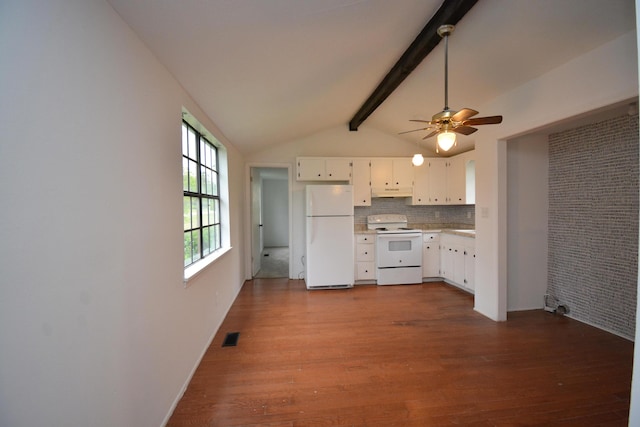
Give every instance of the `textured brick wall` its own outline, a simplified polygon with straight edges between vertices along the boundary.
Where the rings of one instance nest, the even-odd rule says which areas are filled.
[[[450,206],[446,205],[440,206],[414,206],[406,205],[405,198],[373,198],[371,207],[354,207],[354,222],[357,224],[366,224],[366,219],[368,215],[377,214],[402,214],[406,215],[409,223],[431,224],[435,227],[445,228],[454,227],[460,225],[473,226],[475,223],[475,205]]]
[[[624,116],[550,135],[549,140],[549,229],[548,292],[569,306],[571,317],[616,333],[630,339],[634,338],[638,266],[637,262],[638,250],[638,116]]]

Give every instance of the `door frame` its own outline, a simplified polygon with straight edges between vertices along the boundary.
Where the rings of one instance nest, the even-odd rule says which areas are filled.
[[[293,242],[293,233],[292,220],[293,210],[292,189],[293,183],[292,178],[292,165],[288,163],[249,162],[245,164],[245,230],[247,231],[244,236],[245,246],[248,249],[244,251],[245,257],[245,280],[252,280],[252,275],[253,231],[252,222],[252,200],[251,177],[251,172],[253,168],[274,168],[287,170],[288,202],[289,219],[288,217],[289,239],[289,271],[288,275],[290,279],[293,278],[293,250],[292,246]]]

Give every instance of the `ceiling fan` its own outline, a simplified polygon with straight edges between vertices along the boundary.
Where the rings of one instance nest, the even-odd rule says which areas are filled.
[[[448,104],[448,37],[455,29],[455,25],[443,25],[438,28],[437,32],[445,41],[445,76],[444,109],[440,112],[432,116],[432,120],[409,120],[413,122],[426,123],[426,127],[403,132],[399,134],[419,131],[430,130],[432,131],[422,139],[426,139],[438,135],[438,140],[435,151],[439,154],[439,150],[447,151],[456,144],[456,133],[466,135],[470,135],[478,130],[472,126],[491,124],[498,124],[502,122],[502,116],[492,116],[473,118],[479,112],[469,108],[463,108],[457,111],[449,109]]]

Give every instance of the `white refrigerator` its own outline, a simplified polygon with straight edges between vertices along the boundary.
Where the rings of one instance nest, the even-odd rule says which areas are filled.
[[[353,189],[351,185],[307,185],[306,190],[306,241],[305,264],[305,282],[308,289],[345,288],[353,287],[354,281],[354,226]]]

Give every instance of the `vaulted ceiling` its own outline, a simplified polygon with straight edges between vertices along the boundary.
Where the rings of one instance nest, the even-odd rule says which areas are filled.
[[[110,0],[114,8],[141,38],[233,144],[246,154],[338,126],[347,128],[350,120],[442,4],[440,0]],[[546,72],[635,28],[634,0],[479,0],[458,24],[449,41],[449,104],[452,109],[474,108]],[[361,125],[413,142],[425,135],[419,132],[398,136],[398,132],[415,128],[408,119],[428,119],[444,107],[444,44],[440,43],[414,71]],[[503,113],[499,111],[479,111],[482,116]]]

